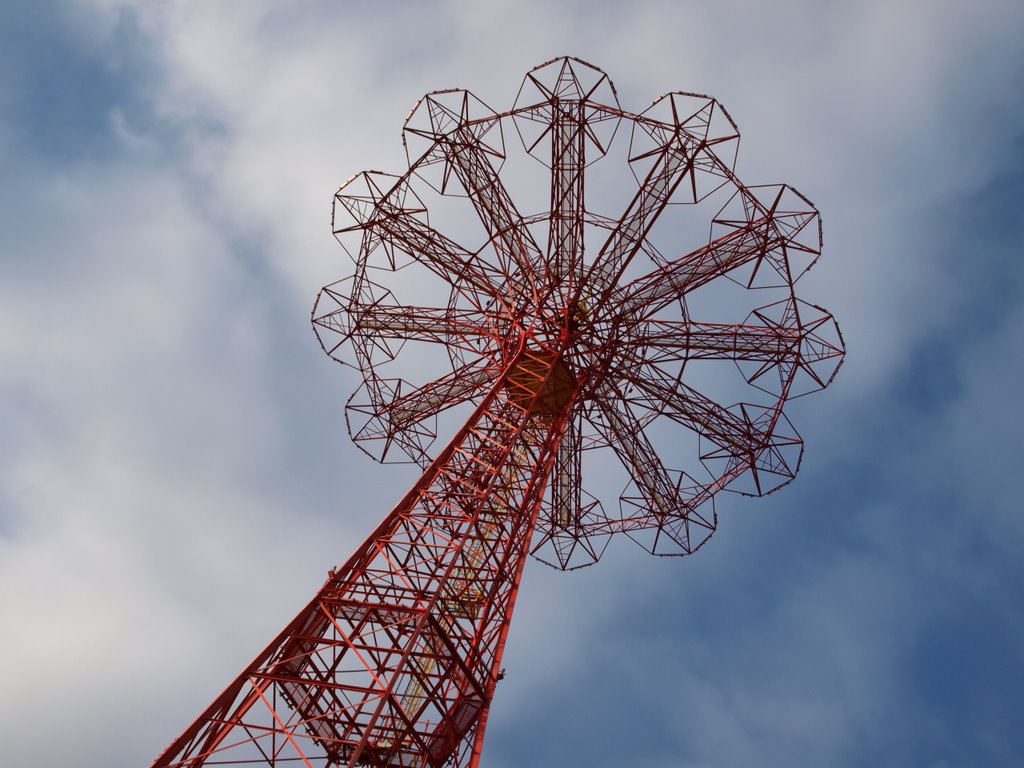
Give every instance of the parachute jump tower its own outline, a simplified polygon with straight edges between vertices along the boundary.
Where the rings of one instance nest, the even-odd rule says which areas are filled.
[[[788,185],[745,187],[734,174],[738,129],[720,104],[705,95],[670,92],[640,114],[624,111],[606,74],[576,58],[558,58],[529,71],[512,109],[498,114],[464,90],[432,92],[417,103],[403,129],[410,167],[400,177],[366,171],[345,182],[335,198],[333,228],[354,261],[354,275],[321,290],[312,321],[327,354],[360,370],[364,382],[346,406],[349,431],[356,443],[382,461],[400,458],[421,464],[423,476],[286,627],[152,765],[193,768],[216,765],[425,767],[478,766],[490,701],[501,674],[501,657],[527,554],[563,570],[597,562],[612,534],[625,533],[656,555],[686,555],[698,549],[717,527],[713,496],[722,489],[767,495],[795,477],[803,443],[782,411],[786,400],[827,386],[843,361],[843,339],[829,312],[796,298],[794,284],[821,253],[820,217],[811,203]],[[453,437],[439,449],[434,442],[446,426]]]

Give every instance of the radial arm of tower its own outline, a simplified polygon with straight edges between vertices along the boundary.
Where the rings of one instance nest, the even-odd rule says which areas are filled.
[[[476,766],[484,722],[498,676],[499,664],[530,538],[571,406],[573,390],[554,386],[561,366],[557,352],[522,352],[420,480],[344,566],[337,570],[293,621],[156,761],[154,767],[249,764],[328,766]]]

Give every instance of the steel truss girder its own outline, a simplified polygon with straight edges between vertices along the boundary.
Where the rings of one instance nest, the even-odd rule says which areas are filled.
[[[313,325],[327,354],[358,369],[364,381],[345,407],[349,432],[357,444],[383,461],[399,454],[424,466],[423,476],[347,562],[337,569],[289,625],[155,762],[162,767],[237,764],[419,768],[475,768],[526,553],[564,570],[596,562],[611,536],[624,533],[656,554],[691,554],[717,527],[713,497],[724,488],[761,496],[793,479],[803,444],[781,409],[789,398],[829,385],[843,359],[842,335],[829,313],[796,297],[795,282],[821,254],[820,220],[812,204],[790,186],[744,187],[733,171],[737,128],[718,101],[698,94],[667,93],[640,115],[623,110],[607,74],[566,56],[528,72],[513,109],[498,114],[464,90],[437,91],[418,101],[403,130],[410,167],[401,177],[365,171],[346,182],[336,194],[331,226],[341,241],[358,238],[354,275],[323,290],[314,308]],[[516,208],[521,174],[501,175],[515,148],[504,141],[516,134],[526,155],[546,168],[543,211]],[[591,166],[614,156],[629,170],[627,185],[594,194]],[[686,250],[677,211],[706,211],[712,204],[710,236]],[[625,491],[594,490],[617,501],[617,512],[585,489],[603,485],[605,469],[627,476]],[[702,391],[728,373],[742,393],[731,406]],[[434,440],[459,405],[470,417],[437,453]],[[774,291],[748,309],[753,291]],[[681,444],[687,441],[691,464],[680,463]],[[615,140],[628,125],[628,147]]]
[[[485,397],[473,415],[405,497],[345,565],[333,572],[313,600],[153,765],[176,767],[298,760],[310,766],[418,766],[469,765],[478,755],[487,709],[499,676],[501,654],[533,528],[573,401],[570,391],[556,413],[541,403],[558,354],[525,350]]]

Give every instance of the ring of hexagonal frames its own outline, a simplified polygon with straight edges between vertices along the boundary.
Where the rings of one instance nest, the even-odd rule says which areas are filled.
[[[555,407],[572,393],[573,408],[547,488],[532,554],[556,567],[571,568],[597,561],[613,533],[623,532],[657,554],[687,554],[700,547],[717,526],[713,497],[721,489],[762,496],[791,481],[799,467],[803,443],[782,410],[787,400],[828,386],[844,358],[843,337],[829,312],[796,298],[795,285],[822,252],[818,211],[789,185],[744,186],[733,172],[739,136],[731,117],[715,99],[692,93],[666,93],[640,114],[624,111],[607,74],[577,59],[559,58],[528,72],[512,109],[498,113],[464,90],[438,91],[420,99],[404,125],[409,170],[398,176],[369,171],[347,180],[335,197],[333,228],[357,265],[353,277],[322,289],[313,321],[327,353],[362,372],[363,384],[346,405],[351,438],[377,459],[430,462],[439,430],[478,403],[526,345],[564,334],[571,340],[551,374],[545,398]]]

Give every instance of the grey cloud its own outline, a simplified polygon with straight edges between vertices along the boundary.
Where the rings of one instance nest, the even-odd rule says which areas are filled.
[[[100,2],[79,4],[83,33],[102,40],[129,11],[159,68],[147,119],[124,113],[120,155],[58,171],[27,166],[7,191],[0,300],[4,440],[0,526],[0,643],[18,668],[7,679],[0,727],[16,764],[137,765],[151,759],[307,598],[325,569],[344,558],[413,478],[409,469],[375,468],[344,441],[341,406],[355,379],[322,356],[305,324],[314,292],[349,269],[328,231],[330,196],[344,177],[368,167],[401,171],[400,123],[416,98],[435,87],[467,86],[497,108],[509,105],[526,69],[562,52],[578,55],[609,71],[627,108],[638,109],[665,90],[699,90],[720,97],[744,133],[737,169],[747,182],[790,182],[825,212],[826,256],[806,280],[808,297],[835,312],[851,346],[850,360],[831,394],[798,406],[798,426],[809,440],[809,463],[792,488],[759,503],[723,498],[722,528],[704,551],[683,561],[653,560],[623,541],[590,573],[564,575],[529,565],[490,728],[488,763],[545,765],[583,753],[595,765],[858,764],[854,742],[869,738],[911,759],[956,763],[962,755],[929,753],[917,740],[950,711],[916,698],[922,688],[902,673],[917,637],[940,612],[970,618],[969,606],[1015,570],[1000,560],[988,578],[942,601],[928,584],[964,582],[977,556],[956,535],[970,520],[968,503],[991,510],[983,526],[1005,559],[1020,533],[1006,481],[1016,434],[991,401],[1014,402],[1017,315],[1009,310],[988,341],[956,352],[962,395],[931,423],[892,394],[901,366],[969,293],[934,254],[949,240],[970,237],[935,220],[993,180],[1020,125],[1016,5],[992,2],[966,13],[953,4],[782,4],[744,14],[722,6],[450,3],[396,17],[332,4],[161,5]],[[949,467],[966,500],[947,509],[953,533],[918,532],[933,467]],[[875,406],[910,430],[931,428],[930,439],[902,442],[872,422]],[[77,716],[56,741],[44,729],[57,690]],[[908,720],[909,736],[889,737],[897,701],[929,709]],[[920,454],[884,470],[890,450]],[[913,489],[896,494],[901,469]]]

